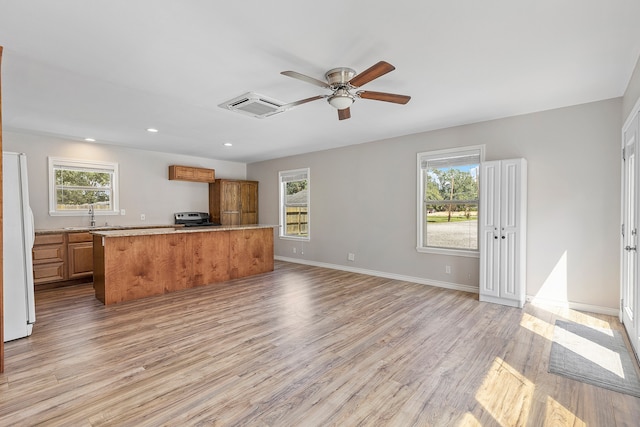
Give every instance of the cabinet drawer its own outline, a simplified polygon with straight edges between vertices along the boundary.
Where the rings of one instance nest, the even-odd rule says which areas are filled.
[[[40,264],[54,262],[64,262],[64,245],[44,245],[42,246],[34,246],[32,251],[33,255],[33,264]]]
[[[34,245],[35,246],[39,245],[62,244],[64,243],[64,234],[40,234],[35,236]]]
[[[33,268],[34,280],[34,284],[38,284],[42,283],[58,281],[65,279],[64,272],[64,265],[63,261],[58,263],[51,263],[38,265],[34,264]]]
[[[87,232],[83,232],[79,233],[69,233],[68,236],[68,243],[87,242],[91,242],[93,241],[93,237],[91,233]]]

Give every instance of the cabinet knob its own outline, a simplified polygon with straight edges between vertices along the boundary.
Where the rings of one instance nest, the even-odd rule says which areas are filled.
[[[494,236],[494,239],[498,239],[498,236]]]
[[[505,239],[505,236],[503,234],[502,239]]]

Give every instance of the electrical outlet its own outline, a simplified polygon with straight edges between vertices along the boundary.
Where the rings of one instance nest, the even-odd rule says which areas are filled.
[[[141,221],[145,221],[146,219],[146,218],[145,214],[140,214],[140,219]]]
[[[348,253],[348,260],[351,261],[355,261],[355,254],[353,253]]]
[[[120,211],[120,215],[124,215],[122,216],[126,215],[126,211],[125,209],[121,209]]]
[[[450,265],[446,265],[445,268],[445,273],[447,274],[451,274],[451,267]]]
[[[292,250],[295,255],[297,252],[297,248],[295,247],[294,246]]]

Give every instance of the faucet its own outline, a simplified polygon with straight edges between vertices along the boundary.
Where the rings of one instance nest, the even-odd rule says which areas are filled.
[[[89,207],[89,212],[88,212],[91,217],[90,224],[91,227],[95,227],[96,224],[94,212],[94,208],[93,204],[90,204]]]

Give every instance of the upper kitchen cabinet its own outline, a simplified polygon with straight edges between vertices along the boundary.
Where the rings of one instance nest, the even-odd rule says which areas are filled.
[[[233,225],[258,224],[258,181],[252,181],[219,179],[209,185],[209,209],[212,222],[217,222],[223,225]]]
[[[213,183],[215,180],[215,170],[211,169],[195,167],[175,165],[171,165],[169,168],[169,180],[180,180],[198,182]]]

